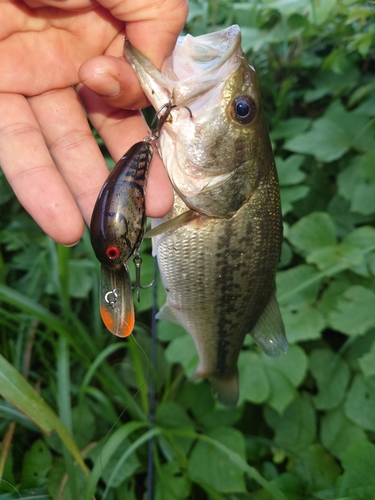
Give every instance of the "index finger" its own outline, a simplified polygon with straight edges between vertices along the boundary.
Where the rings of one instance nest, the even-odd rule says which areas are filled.
[[[145,55],[159,69],[164,61],[172,52],[178,36],[185,24],[188,12],[188,0],[137,0],[137,2],[132,1],[114,0],[99,0],[99,3],[111,11],[112,15],[126,23],[126,36],[134,47]]]

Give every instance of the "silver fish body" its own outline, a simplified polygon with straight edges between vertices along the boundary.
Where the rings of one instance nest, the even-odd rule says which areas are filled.
[[[162,129],[159,147],[175,191],[175,201],[172,211],[163,219],[154,222],[161,227],[154,230],[154,247],[168,300],[159,313],[159,317],[181,324],[193,337],[200,359],[196,376],[210,379],[221,403],[235,405],[238,398],[237,360],[246,334],[250,333],[255,341],[267,354],[274,356],[288,349],[283,324],[275,296],[275,275],[279,259],[282,239],[282,226],[277,175],[255,72],[241,50],[239,26],[232,26],[226,30],[198,37],[180,37],[171,60],[167,61],[160,72],[143,56],[126,42],[125,53],[150,101],[157,110],[168,101],[178,106]]]

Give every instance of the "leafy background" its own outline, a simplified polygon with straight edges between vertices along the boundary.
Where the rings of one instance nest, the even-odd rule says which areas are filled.
[[[226,0],[192,0],[186,30],[196,35],[238,23],[242,28],[243,46],[257,70],[279,172],[285,232],[281,263],[277,279],[278,295],[290,345],[288,354],[276,359],[267,358],[248,339],[239,359],[241,394],[237,409],[222,408],[215,400],[207,382],[189,382],[197,360],[192,340],[183,330],[163,321],[157,324],[157,352],[151,353],[150,335],[154,290],[144,290],[137,308],[137,323],[133,337],[122,341],[107,334],[98,314],[98,268],[87,234],[75,248],[60,247],[44,235],[16,201],[3,176],[0,180],[0,395],[0,499],[26,498],[79,499],[131,499],[152,498],[156,500],[209,499],[253,500],[284,499],[375,499],[375,123],[375,6],[373,1],[345,0],[268,0],[233,2]],[[155,379],[157,403],[154,427],[148,424],[150,379]],[[153,277],[154,265],[147,242],[143,250],[143,280],[147,281]],[[147,488],[148,441],[153,438],[154,488]],[[159,305],[164,301],[160,284],[155,296]],[[157,357],[157,368],[153,369],[149,356]]]

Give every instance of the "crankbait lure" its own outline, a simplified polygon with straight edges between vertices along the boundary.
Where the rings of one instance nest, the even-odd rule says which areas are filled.
[[[138,254],[143,239],[146,224],[145,203],[145,188],[147,181],[148,170],[153,156],[153,149],[151,142],[159,137],[160,130],[170,113],[175,106],[169,103],[161,108],[157,114],[164,110],[157,126],[153,131],[152,135],[133,145],[115,166],[109,175],[100,192],[93,211],[90,227],[91,243],[97,258],[101,264],[100,293],[100,310],[102,319],[106,327],[114,334],[120,337],[125,337],[131,334],[135,320],[132,286],[127,263],[134,259],[136,267],[136,288],[139,301],[139,288],[146,288],[140,285],[140,267],[141,259]]]

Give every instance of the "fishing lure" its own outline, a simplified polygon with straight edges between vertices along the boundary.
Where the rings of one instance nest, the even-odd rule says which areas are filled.
[[[139,288],[147,288],[140,285],[140,266],[142,261],[138,254],[144,235],[146,223],[145,204],[145,193],[148,171],[153,155],[152,141],[157,139],[161,128],[175,106],[169,102],[159,110],[156,116],[164,110],[156,128],[152,131],[152,135],[133,145],[118,162],[110,173],[99,194],[93,212],[90,227],[91,243],[97,258],[101,264],[100,277],[100,311],[102,319],[107,329],[117,336],[124,337],[130,335],[134,327],[135,319],[131,280],[128,267],[128,263],[133,259],[136,267],[136,285],[137,295],[139,301]]]

